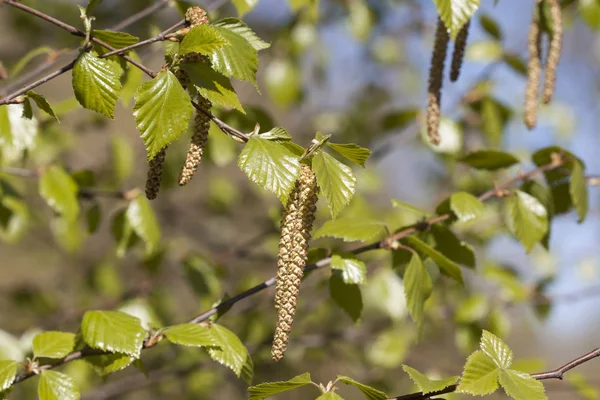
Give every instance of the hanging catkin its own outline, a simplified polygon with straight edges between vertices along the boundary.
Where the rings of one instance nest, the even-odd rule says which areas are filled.
[[[528,49],[529,57],[527,67],[527,81],[525,95],[525,99],[524,122],[529,129],[533,129],[536,125],[538,104],[538,94],[541,70],[541,56],[540,51],[541,31],[539,19],[534,10],[528,38]]]
[[[453,82],[457,81],[459,77],[465,53],[465,52],[471,19],[468,19],[459,32],[455,40],[453,53],[451,67],[450,80]]]
[[[190,181],[197,170],[206,146],[210,124],[210,117],[206,113],[196,109],[193,125],[193,134],[188,149],[185,162],[179,176],[179,185],[184,186]],[[201,96],[198,96],[198,105],[209,114],[212,103]]]
[[[149,166],[145,188],[145,192],[146,196],[150,201],[156,198],[159,192],[161,179],[164,167],[164,163],[166,154],[166,148],[164,148],[157,153],[153,159],[149,161]]]
[[[278,317],[272,349],[272,356],[275,361],[281,360],[286,350],[295,314],[300,285],[306,263],[311,232],[315,216],[318,190],[316,178],[310,167],[302,163],[300,175],[291,193],[282,218],[281,227],[281,235],[277,265],[278,269],[276,283],[275,307],[278,313]]]
[[[562,20],[560,4],[558,0],[546,0],[548,4],[550,12],[552,27],[551,35],[549,40],[548,51],[545,70],[545,77],[542,100],[546,104],[550,102],[554,93],[556,77],[556,72],[560,57],[562,46]]]
[[[427,119],[427,134],[431,143],[435,144],[439,144],[440,138],[438,130],[441,116],[440,107],[444,65],[449,37],[447,30],[442,20],[438,19],[435,37],[434,48],[432,53],[431,64],[429,73],[428,96]]]

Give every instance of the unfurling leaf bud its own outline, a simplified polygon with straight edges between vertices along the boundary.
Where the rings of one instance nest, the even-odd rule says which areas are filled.
[[[192,178],[196,171],[200,162],[206,146],[210,124],[210,109],[213,103],[199,95],[198,97],[198,103],[203,111],[197,110],[194,118],[193,133],[188,150],[185,162],[179,176],[179,185],[182,186],[186,185]]]
[[[275,361],[281,360],[286,350],[295,314],[300,285],[307,259],[311,231],[315,216],[318,190],[316,178],[310,167],[302,163],[300,175],[291,193],[282,218],[278,260],[277,265],[278,269],[276,281],[275,307],[278,313],[278,319],[272,349],[272,356]]]
[[[439,17],[435,35],[434,48],[432,54],[431,64],[429,73],[428,96],[427,119],[427,134],[431,143],[435,144],[439,144],[440,138],[438,130],[439,128],[441,113],[440,109],[444,64],[446,56],[447,46],[449,39],[449,35],[443,21]]]
[[[166,148],[164,148],[159,152],[157,153],[153,159],[149,161],[149,169],[147,175],[145,190],[146,197],[150,200],[152,200],[156,198],[159,192],[160,188],[161,179],[164,167],[164,163],[166,154]]]
[[[455,41],[452,60],[451,67],[450,80],[453,82],[457,81],[459,77],[465,53],[465,52],[471,19],[468,19],[459,32],[457,36]]]

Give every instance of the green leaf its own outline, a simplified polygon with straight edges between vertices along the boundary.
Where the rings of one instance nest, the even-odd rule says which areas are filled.
[[[311,378],[309,372],[294,377],[287,381],[269,382],[259,384],[248,388],[248,391],[250,395],[250,400],[261,400],[273,395],[295,389],[306,385],[311,384]]]
[[[408,309],[413,320],[421,331],[424,320],[424,303],[430,295],[432,290],[432,285],[431,278],[424,266],[420,258],[417,254],[413,254],[404,274],[404,287]]]
[[[365,148],[353,143],[347,144],[339,144],[327,142],[327,145],[337,152],[342,156],[347,159],[365,168],[365,163],[371,153],[369,149]]]
[[[469,356],[465,365],[457,390],[460,393],[465,393],[473,395],[485,395],[490,394],[498,389],[498,379],[500,371],[492,359],[481,350],[477,350]]]
[[[182,55],[192,53],[196,53],[205,55],[209,55],[221,47],[228,45],[228,41],[225,40],[216,29],[209,25],[202,24],[194,27],[186,34],[180,45],[178,53]]]
[[[283,109],[287,109],[298,101],[302,93],[302,74],[299,65],[289,57],[279,57],[281,58],[272,59],[265,68],[263,72],[264,80],[263,80],[268,96],[274,104]]]
[[[419,252],[427,255],[436,263],[444,274],[462,283],[462,272],[459,266],[453,261],[424,242],[414,236],[409,236],[404,239],[408,245]]]
[[[366,267],[365,263],[357,259],[351,254],[334,254],[331,259],[330,265],[332,269],[341,270],[343,281],[348,284],[358,284],[358,285],[366,283]]]
[[[417,108],[411,108],[407,109],[404,109],[391,112],[387,114],[383,117],[382,126],[383,130],[399,129],[403,129],[415,121],[421,110]]]
[[[58,121],[59,121],[59,119],[50,105],[47,101],[44,96],[38,94],[31,90],[29,90],[26,94],[27,97],[35,101],[35,102],[38,107],[39,108]]]
[[[324,194],[328,202],[332,219],[336,217],[342,209],[348,205],[354,194],[356,186],[356,179],[350,168],[337,160],[332,156],[320,150],[314,157],[312,163],[319,187]]]
[[[376,389],[372,387],[361,383],[351,378],[344,376],[338,375],[337,378],[340,381],[348,385],[352,385],[361,391],[368,400],[385,400],[389,397],[383,392]]]
[[[429,214],[427,212],[416,207],[406,202],[400,200],[394,199],[392,199],[391,202],[393,207],[398,208],[400,208],[408,211],[420,217],[425,217]]]
[[[455,39],[462,26],[469,20],[479,7],[481,1],[477,0],[433,0],[436,6],[440,15],[440,16],[453,40]]]
[[[146,254],[152,254],[157,250],[160,239],[160,229],[150,202],[143,196],[138,196],[130,202],[126,212],[126,218],[136,234],[146,243]]]
[[[480,23],[483,29],[490,35],[497,40],[502,40],[502,33],[501,29],[494,19],[490,16],[486,14],[482,14],[480,17]]]
[[[89,311],[84,314],[81,326],[82,338],[90,347],[113,353],[123,353],[138,358],[147,332],[142,326],[140,319],[118,311]]]
[[[103,1],[104,0],[89,0],[89,1],[86,7],[85,12],[88,16],[91,12],[93,12],[95,8],[99,6]]]
[[[188,75],[199,94],[213,103],[236,109],[244,113],[245,112],[233,87],[229,79],[223,75],[213,70],[208,63],[200,62],[182,63],[181,67]]]
[[[360,318],[363,309],[362,294],[359,286],[355,284],[351,284],[345,283],[341,272],[333,270],[329,283],[329,288],[330,294],[335,303],[351,317],[354,322],[357,322]]]
[[[476,293],[471,295],[459,303],[455,317],[455,321],[461,324],[467,324],[474,323],[485,318],[485,317],[489,315],[489,302],[486,295],[480,293]]]
[[[74,221],[77,217],[80,210],[77,196],[78,194],[78,186],[74,180],[62,167],[56,166],[52,166],[44,171],[39,181],[39,190],[40,194],[51,208],[56,212],[60,214],[69,221]]]
[[[159,73],[156,78],[142,84],[136,92],[135,97],[134,115],[137,127],[140,132],[148,153],[148,159],[150,160],[161,150],[180,136],[183,132],[187,131],[189,121],[192,115],[193,111],[189,96],[171,71],[166,70]]]
[[[86,360],[101,377],[124,369],[133,363],[136,358],[130,355],[119,353],[108,354],[88,357],[86,357]]]
[[[572,200],[574,206],[577,211],[579,217],[578,222],[580,223],[584,221],[588,211],[588,188],[584,172],[584,168],[582,163],[576,160],[573,164],[571,175],[569,190]]]
[[[241,36],[248,41],[255,50],[258,51],[266,49],[270,47],[270,44],[266,42],[261,39],[243,22],[235,18],[225,18],[210,25],[212,26],[224,28]],[[244,0],[247,1],[254,1],[252,0]]]
[[[514,235],[518,238],[528,252],[532,249],[534,245],[544,237],[548,229],[548,223],[547,212],[543,205],[534,197],[524,192],[517,190],[514,195],[507,199],[508,221],[509,228]]]
[[[266,132],[259,134],[260,138],[264,139],[277,141],[282,142],[286,142],[291,141],[292,137],[291,136],[284,128],[280,127],[275,127],[267,132]]]
[[[240,18],[250,11],[255,7],[258,2],[258,0],[233,0],[233,3],[236,8],[237,11]]]
[[[407,365],[403,365],[402,367],[404,371],[408,374],[410,378],[418,387],[420,391],[424,394],[440,391],[445,388],[455,384],[459,378],[458,376],[454,376],[447,378],[439,380],[434,380],[429,378],[415,369]]]
[[[491,358],[500,369],[508,369],[512,365],[513,357],[513,352],[502,340],[493,334],[483,329],[480,345],[483,352]]]
[[[401,365],[411,347],[413,340],[413,334],[405,325],[401,328],[397,327],[392,329],[387,330],[379,334],[368,350],[367,355],[368,360],[379,368],[383,368],[394,369]],[[394,307],[397,307],[398,303],[394,303]],[[392,273],[394,277],[396,276]]]
[[[385,226],[382,222],[365,218],[355,218],[346,217],[325,222],[321,228],[315,233],[314,238],[331,237],[342,239],[347,242],[357,241],[366,242],[371,242],[382,237],[386,232]]]
[[[503,59],[505,63],[509,66],[516,72],[523,76],[527,76],[527,67],[523,59],[519,55],[515,54],[505,53]]]
[[[231,28],[243,23],[234,19],[229,18],[212,25],[215,30],[227,41],[229,45],[221,47],[214,51],[210,56],[213,68],[225,76],[247,81],[256,86],[256,74],[258,67],[258,56],[257,51],[248,40]]]
[[[118,63],[105,59],[97,58],[95,53],[82,52],[78,58],[74,66],[72,76],[72,84],[76,98],[83,107],[100,113],[114,120],[114,111],[121,88],[121,83],[120,78],[122,74],[122,70]]]
[[[516,400],[547,400],[547,397],[545,393],[543,384],[528,374],[512,370],[500,371],[499,382],[507,394]]]
[[[476,218],[483,213],[484,207],[483,203],[477,197],[465,192],[459,192],[453,194],[450,198],[450,207],[459,220],[464,222],[472,220]]]
[[[11,387],[14,381],[17,371],[18,362],[13,360],[2,360],[0,363],[0,393]]]
[[[244,367],[247,363],[247,358],[250,357],[246,348],[237,336],[227,328],[217,324],[213,324],[210,328],[216,343],[216,347],[209,347],[207,350],[212,359],[229,368],[239,377]]]
[[[32,349],[34,357],[61,358],[72,352],[75,346],[75,335],[72,333],[50,331],[48,332],[42,332],[34,337],[32,345]]]
[[[277,195],[283,204],[287,203],[288,196],[299,174],[300,168],[299,158],[295,155],[282,144],[269,140],[253,137],[247,142],[238,159],[238,165],[243,172],[248,176],[250,180],[257,184],[266,190],[270,191]]]
[[[477,169],[494,170],[506,168],[518,163],[520,161],[511,154],[495,150],[480,150],[482,151],[471,152],[460,159],[460,161],[467,164],[472,167]]]
[[[316,400],[344,400],[342,397],[337,394],[333,392],[326,392],[319,396]]]
[[[39,400],[76,400],[80,399],[80,393],[73,379],[67,375],[62,373],[50,370],[43,370],[40,374],[40,379],[38,385],[38,394]]]
[[[130,46],[139,42],[139,38],[128,33],[123,32],[119,32],[107,30],[93,30],[93,36],[109,45],[114,48],[119,49]]]
[[[431,231],[435,240],[436,244],[435,248],[440,252],[450,259],[469,268],[475,268],[475,255],[472,247],[467,243],[461,240],[447,227],[440,224],[436,224],[431,227]]]
[[[38,125],[37,120],[24,118],[23,119],[24,105],[18,104],[11,104],[0,107],[0,145],[6,153],[14,152],[20,156],[21,152],[35,147],[35,140],[38,133]]]
[[[217,343],[213,334],[210,328],[198,324],[190,323],[177,325],[165,329],[164,333],[166,337],[171,343],[188,346],[204,347],[209,346],[217,346]]]
[[[578,0],[578,13],[584,22],[592,29],[597,30],[600,28],[600,3],[596,0]]]

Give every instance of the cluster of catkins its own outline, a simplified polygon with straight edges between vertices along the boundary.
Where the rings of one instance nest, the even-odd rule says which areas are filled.
[[[538,103],[538,94],[542,65],[541,48],[542,22],[544,17],[543,8],[547,3],[551,20],[551,31],[549,28],[549,42],[545,67],[545,77],[542,100],[546,104],[550,102],[555,88],[556,71],[560,56],[562,45],[562,20],[559,0],[535,0],[538,6],[534,13],[528,39],[528,45],[529,59],[527,69],[528,78],[526,87],[524,120],[527,127],[532,130],[536,123]],[[439,144],[440,138],[439,134],[441,93],[445,60],[448,43],[450,38],[447,30],[442,20],[438,19],[429,75],[428,90],[428,102],[426,120],[428,138],[432,144]],[[459,76],[466,45],[470,20],[468,20],[458,33],[455,42],[450,75],[451,81],[456,81]]]
[[[184,164],[180,173],[178,183],[182,186],[186,185],[193,177],[201,160],[207,142],[208,136],[212,103],[200,95],[196,95],[196,102],[197,108],[193,122],[193,132]],[[155,199],[159,193],[161,177],[163,172],[166,152],[166,146],[149,162],[149,168],[146,183],[145,191],[147,199]],[[183,35],[192,28],[198,25],[209,23],[206,11],[196,5],[188,9],[186,13],[186,20],[188,27],[183,30],[178,32]],[[190,54],[183,57],[179,62],[210,62],[207,57],[199,54]],[[188,88],[189,78],[183,69],[179,69],[174,73],[185,90]]]

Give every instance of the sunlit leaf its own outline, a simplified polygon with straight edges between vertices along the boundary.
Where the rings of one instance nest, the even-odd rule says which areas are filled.
[[[516,400],[546,400],[548,399],[545,393],[543,384],[528,374],[512,370],[500,371],[499,381],[502,387],[509,396]]]
[[[241,19],[245,14],[249,12],[255,7],[258,2],[258,0],[233,0],[233,3],[236,8],[237,12]]]
[[[459,266],[453,261],[424,242],[414,236],[409,236],[404,239],[408,245],[419,252],[427,255],[438,265],[443,273],[459,282],[462,282],[462,272]]]
[[[454,39],[462,27],[471,17],[479,7],[480,1],[478,0],[433,0],[437,8],[441,18],[453,39]]]
[[[121,83],[120,78],[122,74],[122,70],[118,63],[105,59],[98,58],[95,53],[82,52],[79,56],[74,66],[72,76],[72,84],[76,98],[83,107],[100,113],[114,120],[114,111],[121,89]]]
[[[505,200],[508,213],[508,225],[510,229],[523,245],[527,251],[530,251],[536,243],[542,239],[548,230],[548,221],[547,212],[543,205],[534,197],[524,192],[517,190],[514,195]]]
[[[126,216],[129,223],[137,235],[144,240],[146,247],[146,253],[151,254],[157,249],[160,239],[160,229],[150,202],[143,196],[138,196],[130,202],[126,212]]]
[[[287,381],[269,382],[262,383],[248,388],[248,391],[250,395],[250,400],[262,400],[270,396],[298,388],[310,384],[311,380],[310,374],[308,372],[294,377]]]
[[[81,326],[81,332],[83,340],[91,347],[109,352],[122,353],[138,358],[147,332],[142,326],[139,319],[124,313],[116,311],[89,311],[84,314]]]
[[[404,287],[408,309],[413,320],[421,330],[423,324],[424,314],[424,303],[431,294],[432,286],[431,278],[424,266],[420,258],[417,254],[413,254],[404,274]]]
[[[513,357],[513,352],[500,338],[485,330],[483,330],[480,344],[481,350],[495,362],[498,368],[507,369],[512,365]]]
[[[313,170],[316,176],[318,185],[325,196],[328,202],[332,219],[334,219],[346,205],[348,205],[352,198],[356,187],[356,179],[350,168],[337,160],[333,156],[321,151],[316,154],[313,159]]]
[[[139,38],[128,33],[124,32],[119,32],[107,30],[93,30],[93,36],[109,45],[114,48],[119,49],[130,46],[139,42]]]
[[[474,196],[465,192],[456,192],[450,198],[450,206],[452,210],[458,218],[459,220],[464,222],[472,220],[476,218],[483,213],[484,207],[482,202]]]
[[[345,384],[354,386],[362,392],[366,399],[371,400],[385,400],[389,397],[383,392],[370,386],[366,385],[346,376],[337,375],[337,378],[339,381],[345,383]]]
[[[41,195],[52,209],[69,221],[74,221],[77,217],[80,210],[77,196],[78,192],[78,187],[74,180],[62,167],[56,166],[52,166],[43,172],[39,182],[39,190]]]
[[[4,391],[9,388],[12,384],[15,378],[17,371],[17,367],[19,363],[17,361],[9,360],[2,360],[0,363],[0,393]]]
[[[242,112],[245,112],[232,85],[228,78],[212,69],[208,63],[198,62],[192,63],[182,63],[181,67],[188,75],[192,83],[195,87],[199,94],[213,103],[236,109]]]
[[[73,379],[67,375],[56,371],[48,370],[43,370],[40,374],[40,379],[38,385],[38,392],[39,400],[80,400],[80,395],[79,391]]]
[[[209,25],[201,24],[193,28],[186,34],[179,47],[178,52],[183,55],[191,53],[196,53],[205,55],[209,55],[216,50],[224,46],[228,45],[228,43],[220,34],[216,29]]]
[[[42,332],[34,337],[32,345],[32,350],[35,357],[61,358],[73,351],[75,344],[75,335],[72,333],[49,331],[47,332]]]
[[[38,94],[31,90],[26,93],[27,97],[35,101],[36,105],[42,110],[52,117],[58,121],[59,121],[58,117],[57,116],[52,108],[45,98],[44,96]]]
[[[210,328],[199,324],[187,323],[166,328],[164,331],[165,336],[170,342],[181,345],[201,347],[212,346],[217,346],[217,342]]]
[[[250,357],[246,348],[237,336],[231,331],[221,325],[213,324],[210,328],[217,347],[211,347],[207,348],[208,352],[212,359],[229,368],[239,377],[247,363],[247,358]]]
[[[481,350],[477,350],[469,356],[465,365],[463,373],[457,389],[458,393],[465,393],[473,395],[485,395],[490,394],[497,390],[499,385],[498,380],[499,374],[501,370],[497,367],[493,360]]]
[[[364,284],[366,281],[366,267],[365,263],[357,259],[352,254],[334,254],[331,258],[330,266],[333,269],[341,271],[343,281],[348,284]]]
[[[404,371],[408,374],[410,378],[417,386],[422,393],[426,394],[439,391],[456,383],[459,377],[457,376],[453,376],[448,378],[437,380],[431,379],[426,376],[415,369],[410,367],[407,365],[403,365],[402,367]]]
[[[365,168],[365,163],[371,153],[369,149],[365,148],[353,143],[347,144],[339,144],[327,142],[327,146],[328,146],[337,152],[342,156],[347,159]]]

